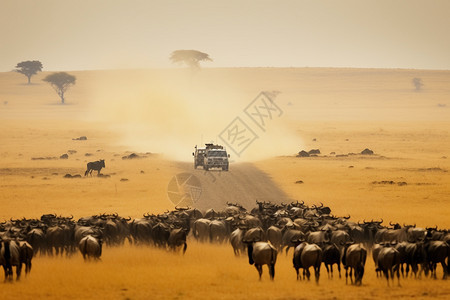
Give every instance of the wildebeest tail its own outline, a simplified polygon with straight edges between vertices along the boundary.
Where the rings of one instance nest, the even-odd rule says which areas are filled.
[[[193,223],[192,231],[194,238],[196,238],[197,240],[198,236],[196,228],[196,222]]]
[[[349,248],[345,247],[343,252],[342,259],[342,263],[345,267],[346,265],[346,254],[348,249]]]
[[[84,257],[87,253],[87,248],[88,238],[85,238],[84,245],[82,252],[82,253]]]
[[[184,242],[183,250],[183,254],[186,252],[187,248],[187,244],[188,243]]]
[[[447,275],[450,275],[450,241],[447,241]]]
[[[11,258],[10,245],[10,241],[4,241],[4,245],[5,249],[4,253],[5,267],[6,269],[10,269],[11,267]]]
[[[358,263],[359,275],[359,280],[361,281],[363,277],[364,273],[364,269],[366,258],[367,253],[364,251],[363,250],[365,249],[361,249],[360,254],[360,258]]]
[[[275,264],[276,260],[276,248],[275,250],[272,246],[271,249],[271,259],[270,263],[273,264]]]
[[[322,262],[322,253],[320,252],[318,252],[316,258],[315,264],[314,265],[315,267],[319,267],[319,269]]]
[[[275,274],[275,269],[276,255],[276,251],[275,249],[271,247],[271,261],[269,267],[270,276],[273,281]]]
[[[254,264],[254,261],[252,256],[253,254],[253,245],[250,243],[247,245],[248,251],[249,264],[252,265]]]

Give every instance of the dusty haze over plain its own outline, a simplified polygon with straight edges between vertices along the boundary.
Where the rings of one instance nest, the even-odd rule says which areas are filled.
[[[17,62],[34,59],[42,61],[46,70],[71,70],[170,67],[169,53],[177,49],[197,49],[210,54],[214,61],[205,65],[216,67],[306,67],[410,68],[425,69],[450,69],[450,40],[447,35],[450,25],[450,2],[446,0],[365,1],[357,0],[323,1],[235,1],[215,1],[205,0],[183,1],[102,1],[3,0],[0,5],[0,35],[1,39],[0,56],[0,71],[11,71]]]

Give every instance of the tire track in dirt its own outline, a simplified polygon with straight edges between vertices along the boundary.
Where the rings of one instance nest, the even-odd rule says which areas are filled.
[[[193,169],[193,164],[180,162],[177,166],[185,172],[193,175],[198,178],[201,184],[201,197],[192,205],[202,210],[212,208],[219,210],[225,207],[227,202],[238,203],[244,206],[245,208],[250,209],[256,206],[256,200],[263,201],[271,201],[275,203],[285,202],[289,201],[288,197],[272,180],[269,175],[265,173],[250,163],[238,163],[230,165],[230,170],[227,172],[216,170],[205,171],[201,168]]]

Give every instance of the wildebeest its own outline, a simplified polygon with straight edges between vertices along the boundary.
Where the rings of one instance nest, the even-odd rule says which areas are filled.
[[[321,249],[323,250],[322,257],[322,261],[324,264],[327,270],[328,277],[330,277],[330,270],[331,272],[331,279],[333,276],[333,264],[337,264],[338,271],[339,273],[339,277],[341,277],[341,269],[340,264],[341,260],[340,255],[340,251],[336,244],[332,243],[334,244],[324,244],[323,248]]]
[[[210,242],[213,243],[222,243],[226,241],[228,237],[229,233],[227,226],[227,224],[225,220],[221,219],[222,220],[214,220],[210,222],[209,227]]]
[[[400,263],[400,254],[398,250],[393,247],[389,246],[385,246],[380,249],[377,258],[377,263],[378,267],[384,274],[387,280],[388,287],[389,285],[389,273],[394,282],[394,273],[397,272],[398,284],[400,287],[400,280],[399,282],[400,277],[399,273]]]
[[[425,240],[424,247],[426,252],[427,262],[427,266],[431,272],[431,276],[436,279],[436,272],[437,264],[441,263],[443,270],[443,279],[447,278],[449,270],[449,266],[446,263],[446,258],[450,266],[450,246],[447,242],[441,241],[435,241]]]
[[[186,251],[187,247],[186,239],[186,235],[187,229],[181,228],[175,228],[171,229],[170,234],[168,240],[168,244],[169,248],[173,251],[175,251],[178,247],[183,246],[183,255]]]
[[[99,260],[102,253],[102,240],[99,238],[95,237],[91,235],[86,236],[80,240],[79,245],[79,249],[85,260],[92,257],[92,258],[97,259]]]
[[[304,234],[302,231],[294,229],[287,228],[285,227],[283,231],[282,242],[282,247],[283,249],[286,245],[286,254],[287,256],[290,247],[296,247],[296,244],[292,241],[303,240],[304,238]]]
[[[12,240],[7,240],[0,242],[0,265],[2,265],[4,269],[5,275],[5,281],[9,279],[9,280],[13,280],[13,267],[16,266],[16,275],[17,275],[16,279],[19,280],[21,273],[22,263],[20,259],[20,249],[19,244]]]
[[[264,231],[261,227],[255,227],[257,228],[252,228],[247,230],[244,235],[243,240],[260,241],[266,241],[266,235]]]
[[[318,283],[320,275],[320,268],[322,261],[322,250],[319,246],[315,244],[311,244],[304,242],[295,247],[293,259],[293,264],[297,274],[297,279],[300,279],[299,269],[302,268],[304,269],[303,278],[305,278],[305,273],[308,280],[310,280],[310,273],[309,268],[312,267],[314,268],[316,283]]]
[[[362,284],[362,280],[364,273],[364,269],[367,256],[367,251],[362,244],[355,244],[347,243],[344,248],[342,258],[342,263],[346,271],[346,283],[347,285],[348,273],[348,268],[350,268],[350,276],[351,282],[353,285],[352,272],[354,272],[355,284],[360,285]]]
[[[232,232],[230,236],[230,241],[233,248],[234,254],[237,256],[241,254],[245,249],[245,245],[242,241],[246,230],[244,229],[246,228],[238,228]]]
[[[31,271],[33,254],[33,248],[28,242],[24,241],[19,241],[18,243],[20,251],[20,262],[25,265],[25,274],[29,273]]]
[[[375,265],[375,269],[377,277],[380,276],[382,276],[382,272],[378,267],[378,255],[380,251],[383,247],[381,244],[374,244],[374,246],[372,248],[372,257]]]
[[[192,229],[193,236],[198,240],[196,241],[205,242],[210,239],[210,226],[211,222],[209,219],[201,218],[194,221]]]
[[[42,256],[46,250],[46,236],[44,232],[41,228],[32,228],[27,234],[26,238],[29,243],[33,248],[36,255],[39,251]]]
[[[423,271],[428,272],[428,269],[425,263],[426,263],[426,254],[423,242],[419,242],[415,243],[407,243],[405,248],[406,258],[406,265],[407,263],[406,271],[406,275],[408,275],[409,269],[410,267],[415,277],[417,277],[417,273],[419,270],[418,265],[422,265],[422,267],[419,273],[419,277],[421,277],[422,270]]]
[[[282,244],[282,233],[281,229],[277,227],[272,225],[267,230],[266,235],[268,240],[277,250],[281,250]]]
[[[100,161],[91,162],[87,163],[87,169],[85,172],[85,176],[89,175],[88,174],[92,175],[92,171],[94,170],[98,171],[98,175],[100,174],[100,170],[103,168],[105,168],[105,160],[98,160]]]
[[[266,242],[256,242],[244,240],[243,242],[247,244],[248,252],[248,256],[250,265],[254,264],[259,274],[259,278],[261,281],[262,271],[262,265],[268,265],[269,271],[270,279],[273,280],[275,275],[275,265],[277,258],[277,250],[273,246]]]

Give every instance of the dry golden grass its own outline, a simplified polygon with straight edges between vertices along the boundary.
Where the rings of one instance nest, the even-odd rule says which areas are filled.
[[[25,85],[26,78],[16,73],[0,73],[0,219],[38,217],[46,212],[79,217],[105,212],[116,212],[124,216],[140,217],[144,212],[161,212],[174,207],[167,197],[167,185],[172,176],[184,170],[172,157],[191,160],[192,146],[199,143],[199,136],[204,133],[204,141],[221,131],[262,90],[279,90],[283,93],[276,99],[284,113],[274,131],[258,132],[260,138],[241,159],[259,158],[254,164],[268,175],[287,196],[310,204],[322,202],[338,215],[351,215],[353,220],[376,219],[450,228],[450,171],[449,71],[324,69],[301,69],[205,69],[191,80],[186,80],[184,71],[174,70],[141,70],[68,72],[77,76],[77,84],[67,92],[67,105],[59,105],[56,93],[40,80],[49,73],[41,73],[32,78],[33,85]],[[60,298],[110,298],[114,299],[171,298],[215,298],[336,299],[411,298],[450,298],[449,281],[401,279],[402,287],[387,287],[385,280],[375,278],[372,260],[368,260],[362,288],[346,285],[343,279],[328,280],[324,268],[319,286],[312,282],[296,282],[290,256],[279,255],[274,283],[269,281],[266,267],[261,283],[245,257],[235,258],[230,246],[199,245],[192,241],[185,256],[145,247],[104,248],[102,262],[84,263],[79,255],[72,258],[35,257],[32,273],[21,281],[2,285],[0,299]],[[65,173],[84,175],[86,162],[106,158],[105,174],[112,174],[111,178],[63,179]],[[323,154],[358,152],[368,147],[380,156],[296,158],[295,154],[302,149],[320,149]],[[32,157],[57,157],[71,149],[78,151],[66,160],[31,160]],[[132,152],[158,152],[140,160],[121,160]],[[421,77],[425,85],[422,92],[412,92],[412,77]],[[382,180],[405,181],[407,186],[371,184]],[[239,201],[236,191],[230,191],[230,201]],[[71,140],[82,135],[88,136],[87,142]],[[254,191],[259,184],[245,177]]]
[[[304,146],[305,150],[320,149],[325,157],[300,158],[296,157],[279,157],[255,163],[258,167],[268,173],[283,190],[292,198],[304,201],[308,204],[317,204],[321,202],[331,207],[334,213],[340,215],[350,214],[354,220],[373,219],[383,218],[386,224],[391,221],[422,226],[437,226],[441,228],[450,228],[450,219],[446,216],[450,215],[450,160],[446,158],[449,154],[450,144],[449,123],[445,122],[413,124],[379,122],[364,126],[362,122],[346,123],[308,123],[302,122],[301,127],[302,135],[307,141]],[[359,155],[344,157],[329,156],[331,151],[337,154],[358,153],[367,147],[375,151],[376,156],[363,156]],[[375,181],[407,182],[407,186],[371,184]],[[304,184],[295,184],[299,180],[303,180]]]
[[[318,285],[313,281],[296,281],[296,275],[292,265],[292,249],[288,256],[279,255],[276,267],[275,281],[270,282],[267,269],[264,265],[262,281],[258,281],[258,274],[255,268],[248,264],[248,257],[234,257],[231,246],[226,244],[222,246],[190,242],[185,256],[150,247],[140,247],[126,246],[119,248],[104,248],[101,262],[84,262],[80,254],[70,258],[59,258],[39,257],[34,260],[33,269],[30,275],[17,282],[4,284],[0,292],[0,298],[5,299],[13,298],[28,299],[32,298],[63,299],[96,298],[101,299],[142,299],[146,298],[167,299],[204,299],[208,298],[237,299],[252,297],[260,299],[344,299],[401,298],[416,297],[414,298],[447,299],[450,295],[450,286],[447,280],[424,278],[420,280],[409,278],[400,280],[401,288],[396,283],[388,287],[385,278],[376,278],[372,259],[368,259],[362,287],[358,287],[345,284],[345,272],[342,271],[342,279],[338,277],[336,267],[333,279],[328,279],[325,268],[321,267],[321,277]],[[440,269],[437,276],[443,276]]]

